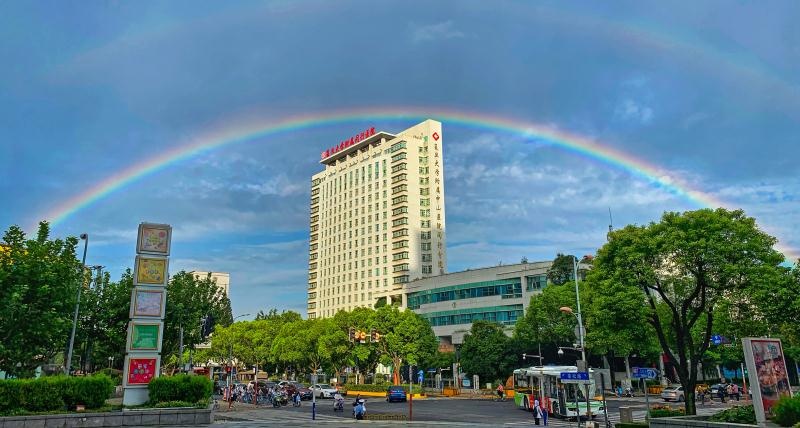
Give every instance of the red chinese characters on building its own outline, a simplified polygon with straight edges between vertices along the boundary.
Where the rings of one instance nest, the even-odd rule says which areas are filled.
[[[342,141],[339,144],[321,152],[321,159],[325,159],[360,142],[372,136],[374,136],[376,132],[374,127],[365,130],[356,135]]]
[[[156,371],[156,358],[131,358],[128,369],[128,384],[148,384],[155,375]]]

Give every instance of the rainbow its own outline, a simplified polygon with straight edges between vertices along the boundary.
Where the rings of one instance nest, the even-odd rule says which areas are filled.
[[[652,184],[701,207],[726,207],[725,203],[704,192],[694,189],[668,171],[586,137],[560,130],[551,126],[478,113],[438,108],[418,108],[408,107],[398,108],[377,107],[302,115],[273,120],[254,119],[230,126],[214,129],[170,150],[131,166],[113,175],[82,192],[56,205],[41,218],[49,220],[54,227],[77,212],[148,175],[155,173],[181,161],[218,148],[305,129],[356,122],[379,121],[419,121],[433,117],[446,125],[459,125],[467,127],[518,134],[530,138],[545,141],[555,146],[628,172],[646,180]],[[783,248],[784,255],[795,257],[794,252]]]

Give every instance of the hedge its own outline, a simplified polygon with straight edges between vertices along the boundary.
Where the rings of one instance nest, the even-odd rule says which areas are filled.
[[[752,425],[756,424],[756,420],[753,405],[748,405],[746,406],[736,406],[719,412],[709,417],[709,421],[744,424],[748,424]]]
[[[376,385],[372,384],[345,384],[344,387],[350,395],[350,391],[375,392],[386,392],[391,384]],[[421,387],[417,384],[413,384],[413,391],[416,395],[422,392]],[[402,384],[400,385],[407,394],[408,392],[408,384]]]
[[[175,376],[163,376],[155,378],[148,384],[150,402],[154,404],[162,402],[179,401],[194,403],[206,399],[212,395],[213,389],[213,383],[208,377],[184,374],[180,374]]]
[[[615,424],[615,428],[648,428],[650,424],[643,422],[638,422],[624,423],[620,422]]]
[[[778,424],[785,427],[789,427],[800,422],[800,397],[783,397],[773,406],[772,411],[774,415],[773,420]]]
[[[74,410],[77,404],[82,404],[92,410],[103,406],[114,390],[114,382],[106,375],[96,375],[89,377],[72,377],[62,376],[44,377],[37,379],[26,379],[0,380],[0,414],[4,415],[31,412],[45,412],[61,410]]]

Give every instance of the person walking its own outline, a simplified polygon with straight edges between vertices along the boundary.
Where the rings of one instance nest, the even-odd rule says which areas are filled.
[[[543,417],[543,411],[540,405],[540,403],[538,399],[537,398],[534,402],[533,412],[534,422],[535,420],[535,425],[540,425],[540,422]]]

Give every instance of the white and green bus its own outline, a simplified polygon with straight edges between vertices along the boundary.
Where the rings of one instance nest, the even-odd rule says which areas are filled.
[[[547,409],[548,413],[552,416],[569,419],[574,419],[578,417],[583,419],[588,418],[586,394],[586,386],[588,386],[589,403],[592,419],[606,412],[602,401],[593,399],[596,389],[592,368],[590,370],[590,381],[588,385],[561,382],[560,376],[561,372],[577,372],[577,366],[534,366],[514,370],[514,396],[515,404],[521,409],[530,411],[534,399],[540,400],[540,405]]]

